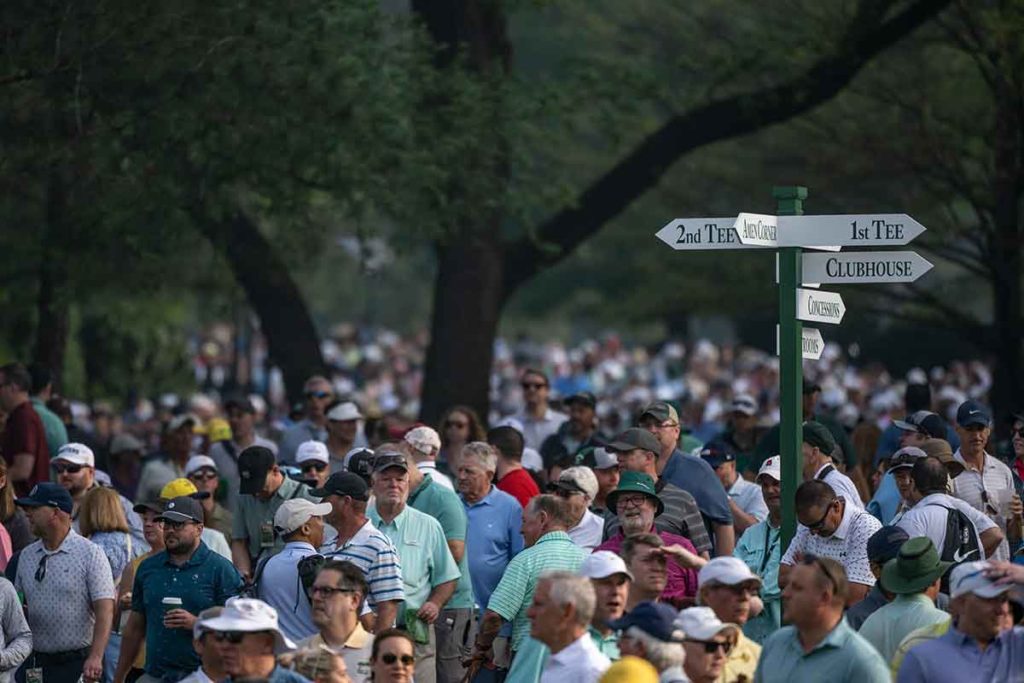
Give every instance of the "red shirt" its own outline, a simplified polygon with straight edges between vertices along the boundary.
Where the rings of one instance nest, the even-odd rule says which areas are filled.
[[[9,469],[16,454],[27,453],[36,455],[32,473],[28,481],[15,483],[15,491],[18,496],[26,496],[35,484],[49,479],[49,452],[42,420],[32,406],[30,401],[26,401],[17,407],[9,414],[0,443],[0,451]]]
[[[509,472],[497,482],[496,486],[500,490],[514,497],[524,509],[532,497],[539,495],[540,491],[536,483],[530,474],[524,469],[517,469]]]

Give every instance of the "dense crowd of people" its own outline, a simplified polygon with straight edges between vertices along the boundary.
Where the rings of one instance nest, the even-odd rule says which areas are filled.
[[[131,403],[122,414],[101,403],[84,410],[54,391],[46,367],[0,366],[0,571],[0,678],[27,683],[223,681],[613,682],[896,681],[1024,681],[1024,505],[1024,413],[1008,416],[1009,440],[999,443],[992,432],[1001,423],[984,402],[990,379],[983,365],[959,363],[895,380],[880,367],[856,369],[836,352],[808,371],[803,391],[802,476],[793,501],[799,525],[790,544],[782,545],[782,460],[797,454],[779,453],[777,362],[756,352],[672,344],[646,355],[609,339],[582,349],[520,345],[498,349],[492,413],[452,405],[437,425],[418,424],[408,412],[417,387],[398,357],[353,343],[329,354],[336,374],[306,380],[302,404],[277,417],[261,395],[227,394]]]

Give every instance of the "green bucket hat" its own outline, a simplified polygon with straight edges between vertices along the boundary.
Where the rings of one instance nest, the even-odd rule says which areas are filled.
[[[634,492],[642,493],[655,500],[656,504],[656,517],[664,512],[664,505],[656,491],[654,481],[649,475],[640,472],[622,471],[620,477],[620,481],[618,487],[607,495],[607,507],[613,514],[617,514],[616,504],[618,496],[623,493]]]
[[[881,575],[882,587],[889,592],[897,594],[911,594],[921,592],[945,574],[953,563],[940,560],[939,554],[931,540],[925,537],[915,537],[904,542],[897,556],[884,565]]]

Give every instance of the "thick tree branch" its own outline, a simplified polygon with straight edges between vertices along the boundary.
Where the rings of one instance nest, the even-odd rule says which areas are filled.
[[[950,0],[919,0],[887,22],[884,18],[890,3],[864,2],[834,54],[824,57],[800,75],[783,84],[713,102],[673,117],[580,194],[574,205],[562,210],[541,225],[534,238],[526,237],[507,248],[505,291],[509,295],[521,284],[539,272],[557,263],[635,200],[657,184],[674,162],[687,152],[717,141],[745,134],[803,113],[837,95],[871,59],[944,9]]]

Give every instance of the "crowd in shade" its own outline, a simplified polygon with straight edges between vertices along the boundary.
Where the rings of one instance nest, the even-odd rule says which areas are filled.
[[[994,415],[986,401],[991,378],[983,363],[957,362],[895,376],[878,365],[858,366],[835,347],[806,369],[803,387],[800,481],[795,483],[796,534],[786,546],[781,538],[783,461],[798,454],[779,452],[778,360],[757,351],[702,343],[630,349],[613,337],[572,347],[523,341],[497,345],[489,414],[453,404],[435,425],[416,422],[423,340],[338,334],[324,347],[331,372],[307,378],[300,405],[276,401],[270,371],[265,393],[231,393],[208,362],[195,395],[87,405],[56,393],[46,367],[0,365],[0,634],[0,679],[28,683],[226,681],[480,683],[866,681],[1024,681],[1024,414]]]

